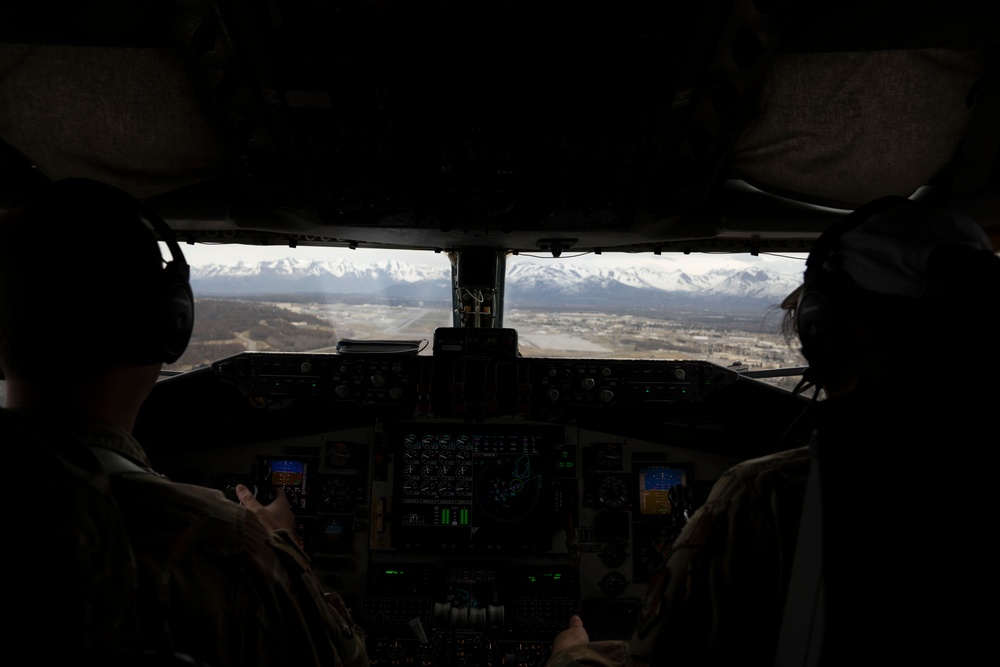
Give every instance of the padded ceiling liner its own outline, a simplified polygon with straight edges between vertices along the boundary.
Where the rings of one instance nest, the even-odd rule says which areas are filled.
[[[734,145],[729,165],[735,174],[759,187],[810,201],[853,207],[883,194],[910,195],[948,164],[960,144],[972,114],[971,91],[985,70],[988,55],[983,51],[926,50],[780,54],[773,59],[756,105],[758,109]],[[220,142],[203,116],[176,51],[165,49],[0,44],[0,135],[51,179],[83,175],[113,183],[142,198],[163,193],[225,173],[225,160]]]
[[[55,180],[71,176],[84,176],[108,182],[142,198],[167,192],[222,174],[227,166],[220,143],[202,113],[175,49],[48,45],[0,44],[0,137],[31,160],[46,177]]]
[[[652,8],[639,4],[581,14],[589,32],[565,31],[567,5],[535,10],[502,3],[330,3],[305,0],[236,3],[100,0],[79,11],[51,19],[29,1],[0,16],[0,209],[17,197],[24,163],[49,180],[78,175],[103,180],[158,204],[170,223],[190,240],[226,233],[240,242],[374,244],[433,248],[483,244],[525,249],[543,248],[549,236],[574,247],[658,249],[664,244],[718,240],[753,246],[755,237],[796,243],[819,234],[835,213],[801,206],[802,202],[847,210],[886,194],[909,196],[931,189],[946,200],[997,192],[982,188],[1000,145],[999,31],[985,29],[999,5],[970,12],[960,0],[917,11],[910,3],[874,2],[827,8],[773,0],[735,0]],[[496,29],[493,33],[451,30],[445,16]],[[1000,212],[980,205],[995,228]]]
[[[853,208],[885,194],[909,196],[939,173],[953,159],[964,138],[973,113],[973,88],[986,71],[986,52],[924,49],[864,52],[776,54],[758,97],[758,109],[734,145],[729,165],[733,172],[759,187],[805,200],[842,208]]]

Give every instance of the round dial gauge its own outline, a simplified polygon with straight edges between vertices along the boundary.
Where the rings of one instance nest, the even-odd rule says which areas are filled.
[[[324,484],[322,499],[323,508],[327,511],[334,512],[347,512],[352,505],[353,507],[352,489],[348,480],[342,477],[334,477]]]
[[[337,442],[330,445],[327,454],[327,462],[330,467],[345,467],[350,463],[351,457],[351,451],[349,446],[344,443]]]
[[[600,482],[598,493],[600,503],[604,506],[610,508],[619,508],[623,506],[627,503],[629,490],[627,482],[624,478],[617,476],[608,476]]]
[[[601,561],[606,567],[611,568],[619,567],[625,563],[627,555],[623,544],[613,543],[605,545],[599,555]]]
[[[621,470],[622,464],[622,449],[617,443],[606,443],[599,446],[597,453],[597,468],[603,470]]]
[[[622,574],[617,572],[610,572],[599,582],[599,586],[606,596],[611,597],[616,597],[624,592],[627,587],[628,582]]]

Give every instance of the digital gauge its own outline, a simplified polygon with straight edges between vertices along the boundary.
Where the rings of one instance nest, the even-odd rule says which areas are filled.
[[[483,466],[476,480],[475,495],[481,511],[496,521],[507,523],[520,521],[534,510],[541,493],[541,485],[535,482],[538,473],[532,469],[530,456],[526,454],[516,458],[498,458]]]

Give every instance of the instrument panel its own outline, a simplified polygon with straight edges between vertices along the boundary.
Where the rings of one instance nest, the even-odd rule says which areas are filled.
[[[751,412],[786,406],[787,393],[777,394],[726,369],[698,361],[664,362],[366,356],[245,352],[198,373],[159,383],[137,432],[156,468],[175,480],[215,487],[236,503],[235,484],[245,483],[266,503],[278,485],[286,490],[305,549],[326,586],[341,593],[366,632],[372,665],[542,665],[554,638],[574,612],[583,615],[592,639],[628,638],[649,578],[663,563],[677,535],[707,496],[715,480],[734,463],[756,453],[756,440],[772,437],[733,423]],[[189,413],[187,421],[167,418],[166,414]],[[185,423],[191,432],[170,431]],[[196,395],[186,407],[181,396]]]
[[[168,475],[179,481],[204,482],[209,471],[214,485],[235,501],[234,485],[248,482],[264,500],[274,486],[284,486],[306,549],[325,584],[342,593],[366,632],[373,665],[418,664],[544,664],[553,638],[574,612],[584,614],[593,638],[627,637],[650,574],[662,564],[672,541],[719,475],[733,461],[659,443],[638,442],[546,423],[415,421],[373,424],[370,428],[327,432],[269,442],[250,443],[177,457]]]
[[[739,377],[736,371],[705,362],[693,361],[589,360],[504,357],[466,357],[440,358],[397,355],[330,355],[283,353],[246,354],[214,362],[212,369],[223,380],[239,387],[247,395],[293,397],[322,395],[339,402],[352,402],[389,409],[396,407],[415,416],[439,416],[481,418],[508,416],[545,418],[563,411],[594,407],[610,407],[661,402],[697,402],[716,387],[734,384]]]

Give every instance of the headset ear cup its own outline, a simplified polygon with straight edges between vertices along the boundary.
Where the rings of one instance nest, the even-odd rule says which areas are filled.
[[[804,355],[810,366],[804,375],[806,380],[826,389],[832,384],[842,385],[850,380],[856,374],[858,365],[866,354],[856,323],[859,310],[868,308],[860,303],[865,297],[848,283],[846,277],[834,273],[821,276],[803,291],[796,308],[796,326]]]
[[[796,309],[796,327],[802,347],[802,351],[815,375],[822,375],[830,360],[832,344],[831,338],[834,325],[834,311],[827,296],[820,290],[814,288],[803,291]]]
[[[156,243],[155,234],[169,247],[171,258],[164,267],[162,253],[156,248],[157,274],[136,274],[134,287],[141,284],[142,297],[137,305],[135,290],[122,290],[122,296],[129,302],[117,305],[116,310],[132,307],[118,327],[124,337],[115,341],[112,349],[106,349],[107,354],[126,358],[131,362],[147,364],[162,362],[173,363],[181,356],[189,343],[193,328],[194,300],[189,281],[190,269],[170,227],[163,219],[139,200],[123,190],[109,184],[84,178],[68,178],[51,183],[54,192],[63,196],[52,198],[59,202],[67,196],[79,209],[97,211],[120,220],[134,219],[148,234],[147,243]],[[143,219],[150,224],[155,235],[150,233]]]
[[[845,286],[838,270],[826,267],[827,261],[837,249],[844,234],[858,227],[873,216],[883,211],[912,204],[908,199],[895,195],[890,195],[865,204],[830,226],[815,243],[806,262],[805,285],[796,307],[796,328],[802,347],[802,352],[810,366],[803,376],[808,381],[823,387],[836,374],[843,370],[837,366],[849,358],[848,348],[856,350],[856,343],[839,316],[837,304],[847,299]]]
[[[165,285],[160,302],[160,310],[157,324],[159,343],[156,357],[166,363],[173,363],[183,354],[190,340],[194,319],[194,304],[193,295],[188,281],[174,272],[170,263],[164,270]]]

